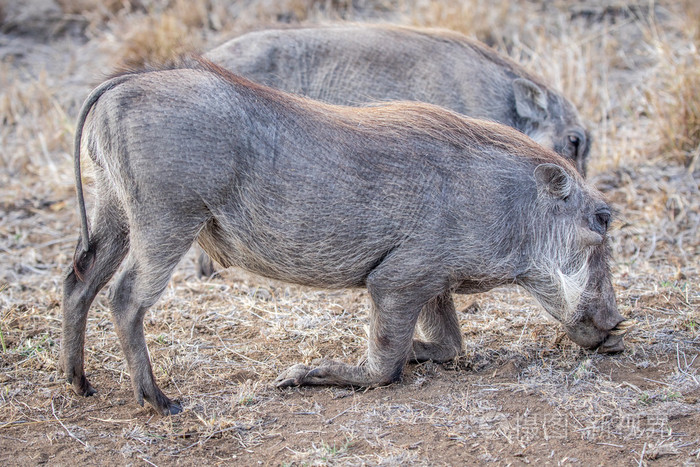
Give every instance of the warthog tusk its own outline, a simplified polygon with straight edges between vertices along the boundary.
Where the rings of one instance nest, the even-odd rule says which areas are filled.
[[[621,336],[625,334],[633,327],[637,324],[635,320],[629,319],[625,319],[619,323],[612,329],[609,332],[610,335],[617,336]]]

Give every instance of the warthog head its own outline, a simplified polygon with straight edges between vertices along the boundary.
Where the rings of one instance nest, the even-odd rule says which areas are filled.
[[[536,297],[548,313],[563,323],[569,337],[582,347],[607,352],[618,352],[624,350],[623,335],[632,324],[630,320],[625,320],[618,311],[608,262],[610,255],[607,232],[611,219],[611,210],[597,191],[580,182],[580,178],[573,170],[569,171],[558,165],[548,163],[539,165],[534,172],[539,192],[536,203],[540,205],[536,212],[545,214],[541,218],[531,220],[540,234],[536,235],[530,268],[522,285]]]
[[[585,177],[591,142],[591,136],[581,122],[578,113],[571,103],[560,95],[538,85],[526,78],[518,78],[512,82],[515,100],[515,108],[519,120],[517,127],[541,145],[553,150],[573,162],[580,174]]]

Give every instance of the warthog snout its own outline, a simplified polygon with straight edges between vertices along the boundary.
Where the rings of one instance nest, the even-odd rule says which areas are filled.
[[[624,351],[624,344],[623,337],[635,324],[634,320],[624,319],[609,331],[608,335],[598,348],[598,352],[603,353],[616,353]]]

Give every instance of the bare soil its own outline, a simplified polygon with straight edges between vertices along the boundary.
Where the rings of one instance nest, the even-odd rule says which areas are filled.
[[[203,464],[388,464],[445,465],[477,463],[556,465],[700,464],[700,244],[699,135],[700,9],[692,2],[612,2],[608,1],[498,2],[287,1],[275,2],[30,0],[0,3],[0,441],[0,465],[72,464],[179,465]],[[451,363],[407,365],[401,382],[377,389],[325,388],[276,389],[271,384],[277,374],[292,364],[326,358],[358,361],[366,348],[367,292],[314,290],[276,282],[235,270],[223,271],[211,279],[197,279],[193,253],[182,262],[164,295],[145,318],[146,336],[160,388],[183,404],[184,413],[166,418],[136,404],[103,291],[89,313],[85,369],[98,394],[87,399],[74,394],[57,369],[60,340],[62,273],[71,261],[79,226],[73,186],[72,139],[77,111],[91,88],[119,64],[155,61],[170,52],[179,53],[191,46],[205,50],[249,29],[338,21],[378,21],[452,28],[485,40],[562,89],[577,104],[595,135],[590,178],[619,211],[612,234],[615,286],[621,312],[639,323],[626,337],[627,349],[620,355],[605,356],[583,350],[561,335],[561,329],[522,289],[506,288],[456,300],[465,341],[466,354]]]

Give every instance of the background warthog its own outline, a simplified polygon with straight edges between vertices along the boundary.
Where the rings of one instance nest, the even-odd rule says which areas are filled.
[[[263,84],[333,104],[360,105],[375,101],[406,100],[427,102],[447,108],[468,116],[496,121],[520,130],[542,145],[573,161],[578,171],[585,176],[590,144],[590,138],[575,108],[567,99],[517,64],[484,44],[451,31],[391,26],[351,26],[258,31],[246,34],[217,47],[204,56],[229,70]]]
[[[463,345],[451,292],[470,293],[505,284],[519,284],[531,292],[581,346],[609,351],[622,350],[622,319],[616,307],[607,261],[606,231],[611,211],[566,160],[506,126],[469,119],[428,104],[398,103],[366,108],[336,107],[297,97],[249,82],[205,61],[194,61],[178,69],[137,73],[114,78],[94,90],[82,108],[76,132],[76,172],[78,184],[81,130],[92,107],[87,146],[96,165],[97,198],[89,237],[80,185],[78,189],[83,225],[74,261],[64,280],[62,367],[79,395],[95,393],[84,374],[83,356],[86,315],[93,298],[127,258],[110,296],[116,330],[127,358],[135,396],[142,405],[144,398],[162,414],[178,413],[182,408],[163,394],[154,381],[143,331],[143,315],[164,290],[177,263],[195,240],[222,265],[239,266],[277,280],[328,288],[367,287],[372,301],[368,357],[357,366],[327,360],[315,369],[298,364],[279,375],[277,386],[304,384],[378,385],[397,380],[407,359],[445,361],[459,354]],[[417,324],[421,339],[413,339]]]

